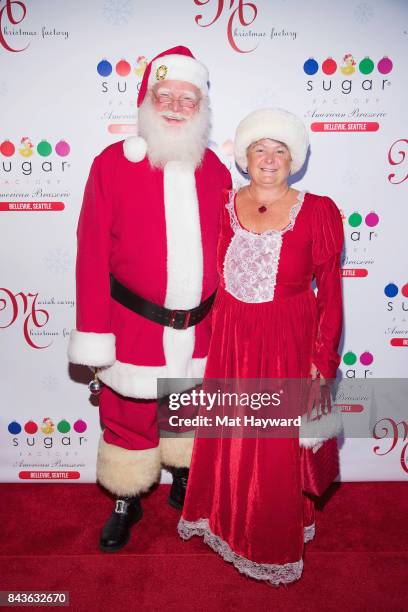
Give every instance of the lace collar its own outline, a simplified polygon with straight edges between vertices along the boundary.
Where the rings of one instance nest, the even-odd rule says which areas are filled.
[[[250,236],[260,236],[278,234],[282,236],[288,231],[290,231],[294,228],[297,216],[302,206],[307,190],[300,190],[295,202],[292,206],[289,212],[289,223],[282,230],[272,229],[266,230],[263,232],[254,232],[243,227],[238,219],[235,206],[236,196],[241,187],[240,186],[231,190],[229,196],[229,200],[225,207],[229,210],[232,229],[236,232],[242,232]]]

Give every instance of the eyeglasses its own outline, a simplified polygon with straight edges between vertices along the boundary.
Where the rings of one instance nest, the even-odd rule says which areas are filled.
[[[190,109],[195,108],[199,103],[201,99],[192,98],[188,96],[182,96],[178,98],[174,98],[174,97],[170,95],[165,93],[157,94],[154,92],[152,92],[154,97],[158,103],[164,106],[169,106],[176,102],[180,105],[181,108]]]

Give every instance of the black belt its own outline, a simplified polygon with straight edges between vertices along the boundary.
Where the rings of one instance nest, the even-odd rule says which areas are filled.
[[[125,307],[138,314],[150,320],[165,326],[171,327],[175,329],[184,329],[196,325],[203,320],[210,310],[215,298],[216,292],[215,292],[198,306],[190,310],[171,310],[149,301],[132,292],[110,274],[110,287],[111,297]]]

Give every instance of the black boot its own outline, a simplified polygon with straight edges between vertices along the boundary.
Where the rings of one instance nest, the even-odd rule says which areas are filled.
[[[170,505],[177,509],[181,509],[183,508],[186,491],[189,472],[189,468],[182,467],[180,468],[172,468],[171,471],[173,475],[173,480],[168,501]]]
[[[100,540],[100,549],[105,552],[116,552],[125,546],[129,540],[131,527],[143,517],[143,511],[141,506],[139,497],[123,497],[116,499],[115,507],[110,517],[102,529]]]

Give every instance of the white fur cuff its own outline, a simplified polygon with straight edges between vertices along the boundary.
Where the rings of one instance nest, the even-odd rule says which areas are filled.
[[[68,358],[71,363],[96,367],[110,366],[114,363],[116,358],[115,335],[111,333],[104,333],[82,332],[76,330],[72,330],[70,336],[68,347]]]
[[[343,423],[341,415],[339,411],[335,411],[327,415],[323,416],[318,420],[312,421],[307,421],[303,416],[299,432],[299,440],[300,446],[307,448],[311,448],[320,443],[324,442],[328,439],[336,437],[343,431]]]

